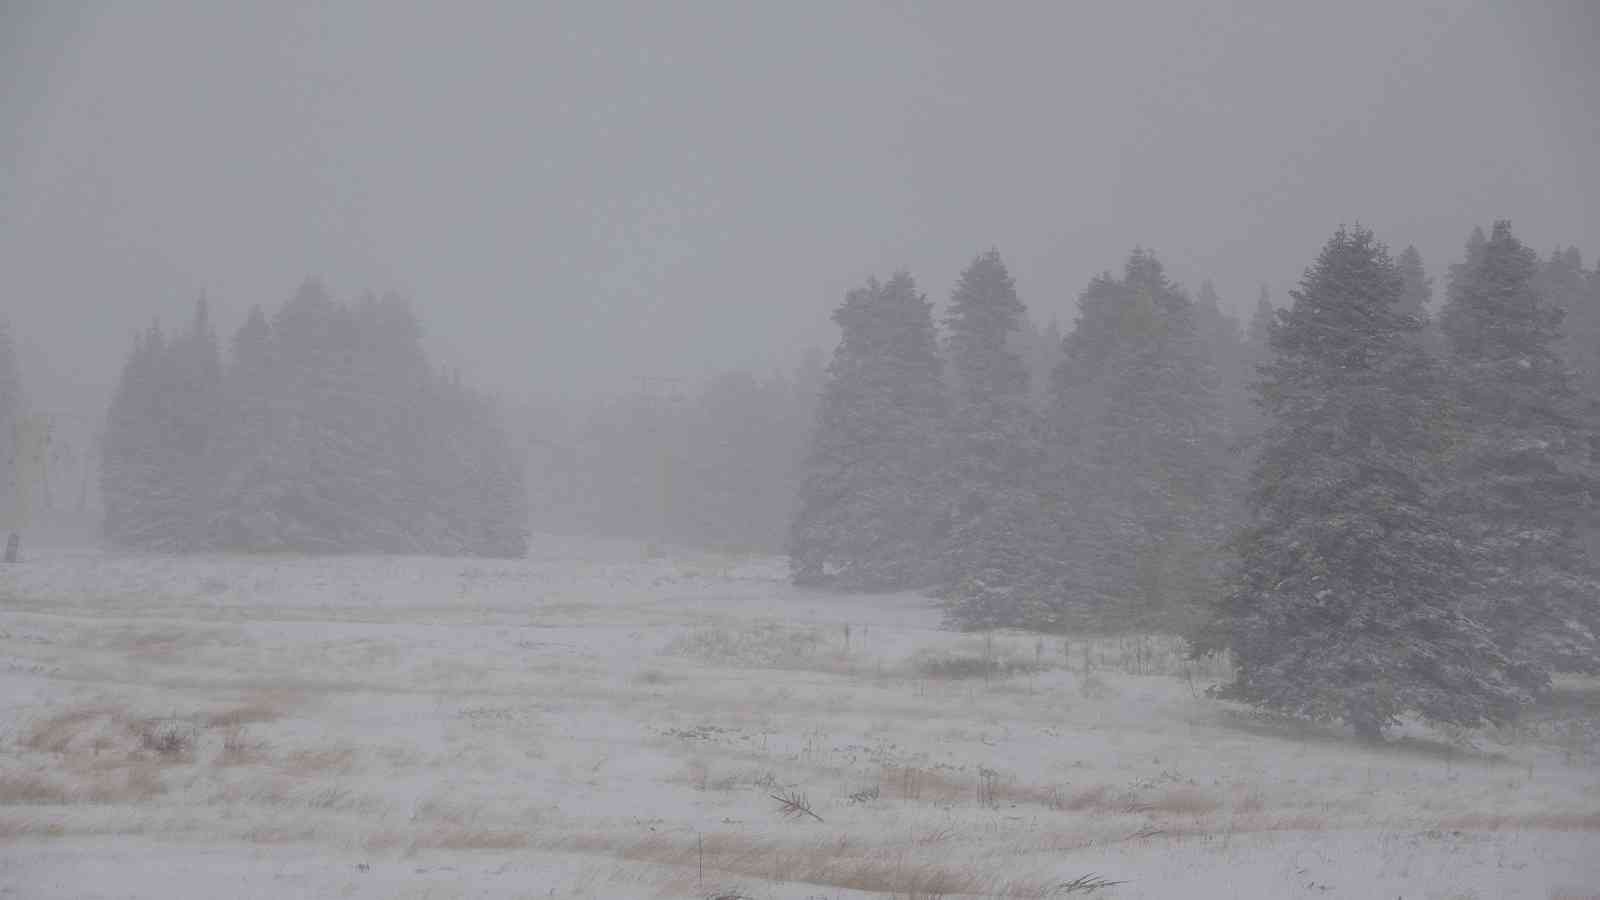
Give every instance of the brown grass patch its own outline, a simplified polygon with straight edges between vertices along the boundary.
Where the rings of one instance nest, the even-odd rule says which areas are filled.
[[[254,701],[208,715],[205,720],[208,727],[225,728],[236,728],[251,724],[267,723],[280,719],[283,713],[280,707],[274,704],[262,701]]]
[[[1193,788],[1171,788],[1148,803],[1152,811],[1176,815],[1203,816],[1217,811],[1222,805],[1220,800]]]
[[[1111,809],[1114,804],[1110,787],[1105,785],[1096,785],[1060,795],[1053,805],[1057,808],[1066,811],[1079,812],[1089,810],[1102,811]]]
[[[62,805],[70,802],[69,792],[63,787],[38,775],[15,773],[0,775],[0,806]]]
[[[61,754],[68,752],[74,739],[87,730],[98,720],[103,719],[118,723],[126,723],[120,710],[107,706],[92,706],[66,711],[34,724],[19,743],[25,749],[37,752]]]
[[[82,792],[82,801],[93,804],[113,805],[144,802],[165,793],[167,789],[157,768],[147,765],[124,767],[101,778]]]

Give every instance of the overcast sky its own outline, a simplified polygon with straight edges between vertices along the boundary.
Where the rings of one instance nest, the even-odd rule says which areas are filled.
[[[1075,296],[1096,271],[1117,267],[1135,243],[1154,248],[1182,283],[1213,279],[1227,301],[1246,306],[1264,280],[1280,302],[1336,225],[1361,220],[1397,249],[1415,242],[1436,275],[1457,253],[1471,225],[1506,216],[1542,254],[1558,243],[1600,253],[1600,16],[1583,0],[1548,3],[948,3],[345,3],[304,5],[275,2],[0,5],[0,301],[20,336],[35,393],[101,409],[134,330],[153,318],[179,322],[204,290],[230,333],[250,304],[277,305],[309,273],[343,296],[394,289],[417,304],[437,357],[505,393],[611,390],[640,375],[692,375],[736,365],[792,364],[807,347],[831,348],[837,335],[826,314],[863,278],[906,266],[941,306],[959,269],[980,249],[999,247],[1036,317],[1071,323]]]

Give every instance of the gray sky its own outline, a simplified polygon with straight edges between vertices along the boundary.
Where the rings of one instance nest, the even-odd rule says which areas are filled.
[[[1540,4],[1355,2],[888,4],[846,3],[341,3],[326,9],[283,2],[0,5],[0,299],[26,345],[29,381],[62,404],[103,404],[134,330],[155,315],[179,321],[205,289],[230,333],[250,303],[277,305],[309,273],[343,296],[395,289],[417,303],[439,359],[508,394],[616,388],[638,375],[692,375],[733,365],[791,364],[808,347],[832,348],[836,334],[826,315],[851,285],[904,265],[941,305],[958,271],[979,250],[999,246],[1036,316],[1071,322],[1074,297],[1096,271],[1117,267],[1133,244],[1153,247],[1185,284],[1211,277],[1226,299],[1244,307],[1264,280],[1280,301],[1337,223],[1361,220],[1397,248],[1415,242],[1436,275],[1457,253],[1470,226],[1505,215],[1541,253],[1560,242],[1600,253],[1598,14],[1582,0]]]

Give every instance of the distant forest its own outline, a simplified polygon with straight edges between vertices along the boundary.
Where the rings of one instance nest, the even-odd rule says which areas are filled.
[[[845,591],[926,591],[942,600],[951,626],[1064,632],[1152,630],[1187,634],[1195,654],[1230,651],[1237,673],[1229,695],[1311,719],[1341,719],[1371,737],[1409,713],[1463,725],[1506,720],[1562,672],[1600,672],[1600,410],[1600,276],[1570,247],[1539,257],[1503,221],[1472,233],[1438,291],[1414,247],[1393,256],[1369,229],[1339,229],[1281,306],[1263,288],[1247,321],[1234,319],[1209,283],[1191,292],[1168,278],[1157,256],[1141,248],[1084,287],[1073,328],[1063,336],[1032,321],[998,251],[980,253],[962,274],[940,316],[907,271],[854,289],[832,315],[842,337],[827,366],[815,359],[788,377],[726,376],[698,393],[647,393],[596,411],[535,451],[533,517],[540,527],[648,537],[710,547],[787,552],[795,583]]]
[[[420,327],[408,304],[392,298],[337,303],[313,280],[271,316],[255,308],[233,338],[225,358],[203,299],[187,329],[171,335],[154,325],[134,342],[108,413],[100,455],[105,538],[122,547],[167,552],[196,550],[408,553],[522,556],[528,547],[524,462],[491,400],[432,368],[422,349]]]

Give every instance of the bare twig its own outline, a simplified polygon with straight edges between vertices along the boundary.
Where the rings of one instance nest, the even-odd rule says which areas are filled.
[[[1090,873],[1057,886],[1053,893],[1059,895],[1079,893],[1089,893],[1106,888],[1127,883],[1123,881],[1110,881],[1096,874]]]
[[[808,816],[820,822],[824,821],[819,815],[815,813],[808,799],[804,793],[796,791],[791,791],[783,795],[769,794],[770,798],[780,803],[780,813],[786,817],[795,818]]]

